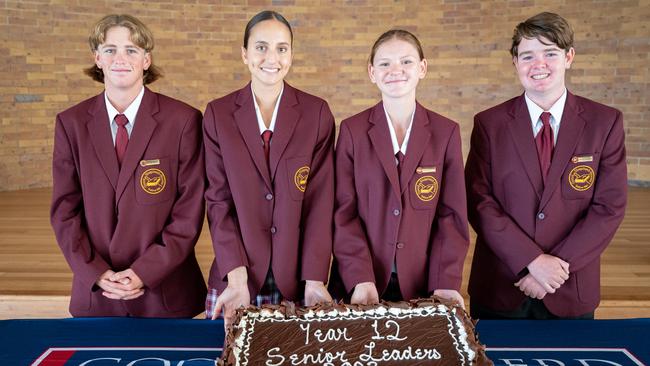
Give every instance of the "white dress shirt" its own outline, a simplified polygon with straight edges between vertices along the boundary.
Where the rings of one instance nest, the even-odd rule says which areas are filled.
[[[130,138],[136,118],[137,113],[139,109],[144,93],[145,88],[143,86],[140,92],[133,101],[122,114],[126,116],[129,122],[125,125],[129,138]],[[117,123],[114,120],[116,115],[121,114],[117,110],[111,103],[108,98],[106,92],[104,92],[105,102],[108,114],[112,137],[113,143],[115,145],[116,136],[118,127]]]
[[[266,126],[263,118],[258,104],[256,100],[254,92],[252,90],[252,85],[251,87],[251,91],[253,94],[253,98],[255,109],[258,124],[260,131],[260,135],[267,130],[274,132],[279,104],[283,93],[284,85],[282,85],[282,88],[279,94],[275,105],[270,124],[268,128]]]
[[[551,115],[550,124],[553,132],[554,146],[557,142],[557,139],[560,127],[561,120],[567,96],[567,91],[565,87],[564,93],[562,95],[553,105],[548,111]],[[533,131],[533,135],[536,136],[542,128],[543,124],[540,117],[544,110],[534,102],[525,94],[525,100],[527,105],[531,120]]]
[[[384,107],[384,110],[390,133],[393,150],[393,155],[396,155],[400,150],[405,157],[407,149],[410,135],[413,121],[415,110],[412,114],[409,123],[408,127],[405,133],[404,139],[401,146],[399,145],[394,127],[393,127],[391,119]],[[397,158],[395,158],[396,164],[397,162]]]

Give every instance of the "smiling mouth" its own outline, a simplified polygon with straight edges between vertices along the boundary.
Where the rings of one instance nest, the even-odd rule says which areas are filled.
[[[270,73],[277,73],[281,70],[278,68],[269,68],[261,67],[262,71]]]
[[[548,73],[544,73],[546,74],[540,74],[532,75],[531,78],[535,80],[540,80],[548,78],[551,75]]]

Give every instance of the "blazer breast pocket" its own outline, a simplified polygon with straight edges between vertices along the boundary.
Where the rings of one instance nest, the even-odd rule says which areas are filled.
[[[575,154],[569,162],[562,177],[561,185],[563,198],[568,199],[592,199],[597,177],[597,171],[600,155],[598,151],[594,153]]]
[[[150,205],[166,202],[174,197],[175,188],[170,169],[170,158],[157,158],[155,159],[145,159],[141,160],[135,172],[134,180],[136,193],[135,194],[136,200],[139,204]]]
[[[437,165],[432,164],[430,165],[419,165],[409,183],[409,188],[408,186],[411,204],[414,209],[427,210],[434,210],[437,204],[441,186],[441,168]]]
[[[310,171],[310,157],[297,157],[286,159],[286,174],[288,181],[288,189],[291,197],[295,200],[302,200],[304,196],[304,193],[307,188]]]

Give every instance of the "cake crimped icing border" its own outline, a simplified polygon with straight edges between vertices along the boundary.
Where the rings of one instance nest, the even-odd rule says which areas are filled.
[[[279,305],[265,305],[260,308],[252,306],[238,309],[235,316],[235,321],[230,325],[226,335],[226,343],[235,346],[225,348],[218,365],[238,365],[247,366],[250,353],[249,349],[255,330],[255,324],[267,322],[281,323],[286,322],[299,322],[303,323],[363,319],[367,320],[378,319],[404,319],[408,318],[437,316],[446,318],[447,331],[453,340],[453,344],[460,358],[460,365],[493,365],[485,353],[485,347],[478,342],[478,338],[474,330],[475,324],[463,309],[455,303],[433,296],[431,298],[417,299],[406,302],[383,302],[371,305],[353,305],[338,303],[326,303],[304,308],[296,307],[292,302],[284,302]]]

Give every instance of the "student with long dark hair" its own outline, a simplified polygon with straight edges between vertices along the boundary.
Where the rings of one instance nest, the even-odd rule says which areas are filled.
[[[323,283],[327,281],[331,254],[334,183],[333,153],[334,119],[326,102],[293,87],[284,81],[293,61],[293,34],[289,22],[276,11],[263,11],[253,17],[246,26],[241,55],[250,72],[251,81],[243,88],[209,103],[204,116],[204,140],[206,151],[206,168],[209,185],[205,195],[215,257],[209,277],[210,289],[206,303],[206,315],[213,319],[223,311],[227,324],[238,306],[250,304],[277,303],[283,299],[302,301],[307,305],[332,300]]]

